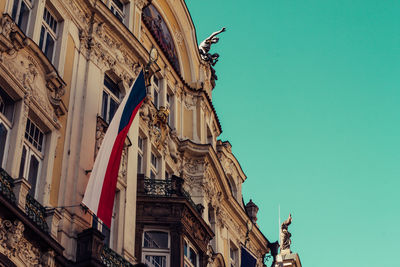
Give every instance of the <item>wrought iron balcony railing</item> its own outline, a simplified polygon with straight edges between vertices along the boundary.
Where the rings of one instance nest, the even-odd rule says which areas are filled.
[[[170,179],[163,180],[159,179],[153,179],[145,178],[144,181],[144,191],[146,195],[157,196],[164,196],[168,197],[172,195],[172,180]]]
[[[13,184],[13,180],[4,169],[0,168],[0,193],[11,202],[14,203],[16,202],[16,198],[14,193],[12,189],[14,185]]]
[[[28,194],[26,198],[26,200],[25,211],[29,218],[39,226],[44,232],[48,232],[49,228],[46,222],[45,217],[45,213],[46,211],[44,207],[30,195]]]
[[[133,267],[133,265],[120,255],[108,247],[104,245],[102,248],[100,257],[101,257],[102,264],[103,264],[108,267]]]
[[[152,179],[145,177],[142,175],[138,175],[138,181],[139,179],[138,188],[138,192],[144,194],[148,196],[161,197],[185,197],[187,201],[191,204],[191,206],[201,214],[202,214],[204,207],[200,204],[195,204],[191,197],[189,193],[184,190],[183,187],[184,180],[181,177],[173,176],[169,179]]]

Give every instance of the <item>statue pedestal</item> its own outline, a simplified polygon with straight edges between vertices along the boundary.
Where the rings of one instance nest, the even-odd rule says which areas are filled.
[[[297,253],[291,253],[289,248],[285,250],[281,251],[281,253],[277,255],[276,260],[274,267],[284,267],[282,266],[289,267],[300,267],[302,266],[300,260],[300,259]]]

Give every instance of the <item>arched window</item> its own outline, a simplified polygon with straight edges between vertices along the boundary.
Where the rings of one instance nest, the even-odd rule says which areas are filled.
[[[119,87],[117,83],[109,75],[105,74],[104,80],[103,93],[102,100],[101,117],[108,123],[110,123],[119,105],[122,95]]]

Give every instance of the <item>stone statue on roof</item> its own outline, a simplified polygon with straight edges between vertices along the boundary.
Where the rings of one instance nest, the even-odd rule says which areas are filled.
[[[289,250],[290,252],[291,238],[290,240],[291,234],[288,230],[288,226],[290,225],[292,221],[292,217],[290,213],[288,219],[284,221],[281,225],[280,232],[280,246],[281,252],[282,254],[282,250]]]
[[[224,26],[222,29],[218,31],[211,34],[210,36],[200,43],[199,48],[199,52],[202,59],[207,62],[211,65],[212,73],[212,79],[217,80],[217,76],[215,75],[215,71],[212,67],[218,62],[219,54],[217,53],[212,54],[209,52],[211,48],[211,45],[216,43],[219,41],[219,37],[216,36],[225,31],[227,30]]]

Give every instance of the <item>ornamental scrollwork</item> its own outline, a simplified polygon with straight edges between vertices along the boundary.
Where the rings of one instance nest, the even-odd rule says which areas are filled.
[[[13,222],[6,220],[0,219],[0,245],[4,250],[3,252],[8,258],[17,257],[22,261],[28,266],[33,266],[37,267],[41,266],[41,254],[39,249],[35,246],[25,239],[24,234],[23,235],[25,229],[24,225],[21,221],[17,220]]]

